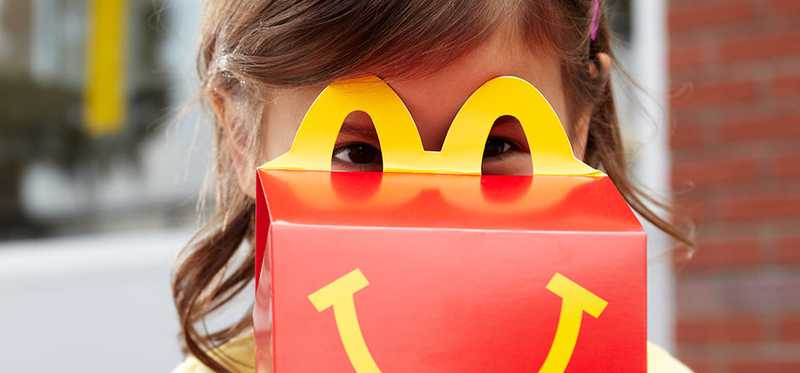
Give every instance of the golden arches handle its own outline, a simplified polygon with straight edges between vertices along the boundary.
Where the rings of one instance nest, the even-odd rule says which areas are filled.
[[[497,118],[508,115],[516,118],[522,127],[531,150],[534,174],[543,175],[573,175],[594,176],[602,174],[575,158],[567,135],[555,111],[539,90],[525,80],[516,77],[502,76],[491,80],[485,83],[470,96],[456,115],[452,123],[441,152],[446,155],[454,170],[465,170],[469,173],[480,173],[484,147],[492,127]]]
[[[369,114],[374,124],[383,153],[384,171],[403,170],[413,167],[415,157],[424,152],[420,138],[411,115],[400,98],[386,83],[375,77],[357,79],[335,82],[324,89],[312,104],[302,121],[289,151],[264,165],[268,169],[288,169],[329,171],[331,167],[331,158],[338,134],[345,118],[354,111],[363,111]]]
[[[466,174],[480,174],[485,143],[496,119],[509,114],[518,119],[530,144],[534,173],[540,175],[598,176],[603,174],[575,158],[568,138],[557,115],[545,98],[536,88],[523,79],[507,76],[499,77],[486,82],[470,96],[454,118],[441,151],[425,151],[412,116],[398,95],[383,80],[373,77],[334,82],[322,91],[304,117],[290,150],[262,167],[268,169],[330,171],[331,157],[339,131],[346,116],[355,111],[364,111],[370,115],[379,139],[383,156],[383,170],[387,172]]]

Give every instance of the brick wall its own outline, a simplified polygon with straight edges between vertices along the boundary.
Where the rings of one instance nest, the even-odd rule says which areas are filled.
[[[677,292],[677,338],[679,356],[698,372],[800,372],[800,0],[670,0],[669,5],[670,65],[673,180],[678,202],[689,208],[697,226],[698,250],[694,259],[686,263],[676,262]]]

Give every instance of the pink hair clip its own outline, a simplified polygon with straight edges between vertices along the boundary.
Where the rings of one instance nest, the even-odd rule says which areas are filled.
[[[593,0],[592,10],[592,14],[590,30],[590,36],[592,41],[596,41],[597,33],[599,28],[600,18],[600,0]]]

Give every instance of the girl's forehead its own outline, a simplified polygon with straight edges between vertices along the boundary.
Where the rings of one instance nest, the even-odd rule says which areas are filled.
[[[563,92],[561,78],[560,62],[557,57],[548,53],[538,53],[530,52],[523,48],[508,48],[506,41],[498,38],[492,38],[480,46],[437,71],[422,77],[407,79],[387,79],[387,83],[397,92],[411,112],[423,138],[440,139],[444,137],[454,116],[471,93],[487,81],[498,76],[508,75],[517,76],[530,82],[542,91],[558,111],[563,108]],[[435,144],[425,144],[435,148]]]
[[[400,75],[384,74],[380,71],[357,72],[352,75],[377,75],[384,79],[398,94],[409,108],[418,124],[434,117],[452,117],[467,97],[485,82],[495,77],[506,75],[517,76],[530,82],[538,88],[552,101],[558,101],[558,96],[563,94],[559,57],[545,48],[533,50],[520,39],[503,32],[497,32],[491,37],[459,57],[431,71],[419,74]],[[325,86],[317,85],[312,87],[278,90],[277,95],[283,97],[281,101],[285,104],[290,100],[297,100],[298,106],[308,107]]]
[[[494,77],[506,75],[518,76],[532,83],[546,96],[564,123],[568,122],[561,76],[560,61],[553,53],[532,51],[523,45],[510,45],[509,40],[501,37],[492,37],[467,53],[432,72],[410,77],[383,77],[403,101],[411,113],[417,126],[426,149],[439,149],[455,115],[472,92]],[[264,124],[270,127],[267,132],[292,138],[305,112],[325,86],[316,86],[281,91],[265,112],[269,116]],[[354,115],[349,118],[350,125],[365,127],[372,126],[367,115]]]

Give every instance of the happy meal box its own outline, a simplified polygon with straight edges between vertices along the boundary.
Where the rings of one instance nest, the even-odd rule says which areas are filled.
[[[377,77],[335,82],[322,91],[304,118],[289,152],[257,169],[256,301],[254,315],[258,371],[271,370],[276,373],[315,372],[457,373],[478,372],[644,372],[646,368],[646,238],[642,228],[608,176],[576,159],[556,113],[537,89],[517,77],[501,77],[488,81],[471,95],[454,118],[441,152],[425,151],[411,115],[395,92]],[[338,132],[346,116],[355,110],[368,113],[374,124],[382,150],[383,172],[331,172],[331,158]],[[495,119],[508,115],[518,119],[531,147],[534,176],[480,176],[484,146]]]

